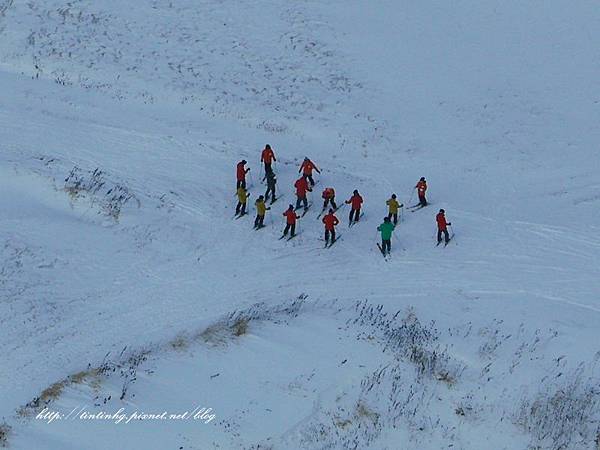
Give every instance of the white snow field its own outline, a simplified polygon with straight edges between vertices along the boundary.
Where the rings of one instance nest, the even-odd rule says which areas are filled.
[[[0,0],[0,435],[0,445],[15,449],[551,449],[599,449],[600,439],[600,9],[597,1],[331,1],[138,0],[134,2],[75,0]],[[269,212],[263,230],[252,231],[253,214],[234,221],[235,164],[244,157],[250,163],[250,205],[262,193],[260,152],[267,142],[276,150],[279,199]],[[321,169],[308,214],[299,221],[300,234],[293,241],[280,240],[285,207],[294,200],[293,183],[303,156],[310,156]],[[319,193],[326,186],[334,186],[340,204],[357,188],[365,199],[363,220],[351,228],[347,226],[348,207],[339,210],[341,240],[330,249],[323,248]],[[404,204],[416,202],[411,189],[422,175],[428,179],[430,207],[405,213],[392,241],[392,256],[385,261],[375,246],[388,197],[394,192]],[[435,213],[443,207],[456,235],[447,247],[435,246]]]

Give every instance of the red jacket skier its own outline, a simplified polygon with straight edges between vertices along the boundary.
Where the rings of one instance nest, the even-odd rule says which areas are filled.
[[[334,214],[334,210],[329,208],[329,213],[323,217],[322,221],[325,226],[325,238],[326,244],[329,243],[329,238],[331,234],[331,239],[332,245],[336,239],[336,235],[335,226],[339,224],[338,218]]]
[[[302,202],[306,211],[308,209],[307,192],[311,192],[312,190],[308,185],[306,178],[302,177],[297,180],[294,185],[296,189],[297,200],[296,203],[296,209],[300,208]]]
[[[284,230],[282,238],[287,235],[288,231],[292,230],[291,231],[291,237],[295,237],[295,232],[296,222],[300,217],[295,213],[293,205],[289,205],[288,209],[283,214],[286,218],[286,226]]]
[[[238,189],[241,187],[246,188],[246,181],[245,179],[246,175],[250,170],[250,169],[244,167],[247,162],[246,160],[242,160],[237,164],[236,171],[237,184],[236,189]]]
[[[274,153],[269,144],[266,144],[266,145],[262,152],[261,157],[261,162],[264,163],[265,169],[265,175],[268,173],[272,173],[272,163],[273,161],[277,161]]]
[[[348,200],[344,202],[351,205],[351,210],[349,216],[349,226],[351,226],[353,222],[358,222],[360,218],[360,212],[363,201],[363,199],[360,195],[358,190],[353,190],[353,196]]]
[[[315,184],[312,174],[313,170],[315,170],[319,173],[321,173],[318,167],[307,157],[305,157],[301,165],[298,173],[302,172],[304,177],[308,179],[310,182],[311,186],[314,186]]]
[[[436,215],[436,219],[438,231],[437,236],[437,242],[439,246],[442,240],[442,232],[444,235],[445,245],[449,242],[450,238],[448,233],[447,226],[451,226],[451,223],[446,221],[445,214],[445,209],[440,209],[438,214]]]
[[[425,196],[426,191],[427,189],[427,185],[426,181],[424,177],[421,177],[418,183],[416,184],[415,189],[417,189],[418,196],[419,200],[419,203],[422,207],[427,206],[427,202]]]
[[[337,210],[337,206],[335,200],[335,191],[332,187],[328,187],[323,190],[322,195],[323,200],[324,198],[323,208],[322,208],[324,212],[325,210],[330,203],[334,210]]]

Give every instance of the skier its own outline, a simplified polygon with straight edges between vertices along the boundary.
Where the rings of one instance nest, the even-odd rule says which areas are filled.
[[[337,206],[335,200],[335,192],[333,188],[329,187],[323,190],[322,195],[323,200],[324,198],[323,211],[328,207],[329,203],[335,211],[336,209],[337,211]]]
[[[272,209],[266,206],[264,198],[261,194],[257,200],[256,199],[255,205],[257,214],[255,220],[254,224],[254,228],[258,229],[264,227],[264,220],[266,211]]]
[[[339,220],[334,214],[334,210],[330,208],[328,214],[323,217],[322,221],[325,226],[325,238],[326,246],[329,242],[329,238],[331,234],[331,243],[333,244],[336,239],[336,235],[335,226],[339,224]]]
[[[271,199],[271,204],[275,203],[276,197],[276,182],[277,182],[275,173],[271,171],[272,172],[267,172],[265,176],[267,187],[267,188],[266,192],[264,196],[265,200],[268,200],[270,195],[272,196]]]
[[[419,200],[419,205],[424,208],[428,204],[426,200],[425,195],[427,188],[427,184],[425,178],[426,177],[421,177],[418,183],[416,184],[415,189],[417,189],[418,196]]]
[[[385,255],[391,252],[391,237],[393,232],[395,228],[394,224],[392,223],[389,217],[385,217],[383,223],[377,227],[377,230],[381,232],[382,243],[380,248],[381,252]]]
[[[399,208],[403,207],[404,205],[399,203],[396,198],[396,194],[392,194],[391,198],[386,201],[386,205],[388,206],[388,218],[392,219],[393,217],[393,221],[394,225],[397,225],[398,219],[398,212]]]
[[[282,214],[286,217],[286,226],[284,230],[282,238],[287,236],[288,231],[291,231],[291,237],[295,236],[296,221],[301,217],[295,213],[294,206],[290,204],[287,211]]]
[[[246,206],[247,200],[250,195],[246,190],[245,187],[240,186],[237,190],[238,202],[238,203],[236,207],[236,215],[240,214],[240,217],[246,214]]]
[[[266,144],[265,147],[262,152],[261,157],[261,163],[264,163],[265,170],[265,174],[273,173],[272,166],[272,162],[277,160],[276,159],[275,155],[269,144]]]
[[[441,208],[436,216],[437,228],[438,228],[437,237],[437,245],[441,244],[442,238],[442,232],[444,235],[445,244],[447,245],[450,240],[449,234],[446,226],[451,226],[451,223],[446,221],[445,214],[445,210]]]
[[[296,189],[297,200],[296,203],[296,210],[300,208],[301,203],[303,203],[305,212],[308,209],[307,192],[312,192],[312,189],[308,185],[306,178],[302,177],[296,181],[294,185]]]
[[[345,201],[346,204],[351,204],[351,209],[349,215],[349,227],[354,223],[358,222],[360,218],[360,212],[363,201],[362,197],[359,194],[358,190],[354,190],[353,195],[350,199]]]
[[[314,187],[315,183],[312,174],[313,169],[317,171],[320,175],[321,172],[317,166],[307,157],[305,157],[301,165],[298,173],[303,173],[303,177],[309,180],[312,187],[313,185]]]
[[[241,187],[246,188],[246,178],[245,180],[246,175],[250,170],[251,169],[247,168],[244,167],[247,162],[246,160],[241,160],[237,165],[236,175],[237,177],[237,184],[236,189],[239,189]]]

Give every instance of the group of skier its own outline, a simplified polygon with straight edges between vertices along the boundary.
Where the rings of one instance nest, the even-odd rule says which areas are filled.
[[[306,214],[310,206],[307,196],[308,192],[312,192],[316,184],[312,172],[322,173],[314,162],[305,156],[297,172],[302,175],[294,183],[296,198],[296,205],[289,204],[288,208],[283,214],[287,222],[280,240],[290,235],[289,240],[296,236],[296,221]],[[277,200],[276,191],[277,178],[273,168],[273,162],[277,161],[275,153],[268,143],[261,152],[261,163],[264,168],[264,175],[261,181],[266,183],[266,192],[255,201],[256,215],[254,226],[256,230],[263,228],[266,212],[272,208],[266,206],[269,199],[271,205]],[[332,246],[338,238],[336,234],[336,227],[340,222],[335,213],[339,208],[335,199],[335,190],[331,187],[327,187],[322,191],[323,206],[318,218],[326,212],[322,219],[325,230],[325,246]],[[376,244],[384,256],[391,254],[391,238],[398,223],[399,210],[405,206],[398,201],[396,195],[392,194],[386,202],[388,209],[388,214],[377,228],[381,235],[381,244]],[[246,185],[246,176],[251,169],[246,167],[247,161],[243,160],[237,164],[236,175],[236,185],[238,202],[236,208],[236,218],[242,217],[247,213],[246,208],[249,196]],[[351,206],[348,218],[350,227],[359,222],[362,216],[361,209],[364,201],[358,190],[354,190],[352,196],[343,203]],[[437,230],[437,245],[441,244],[443,235],[446,246],[451,238],[447,228],[452,225],[446,219],[444,210],[440,209],[436,216]],[[428,205],[426,198],[427,182],[422,176],[414,187],[418,196],[418,203],[406,208],[415,211]],[[303,215],[298,215],[297,211],[303,207]]]

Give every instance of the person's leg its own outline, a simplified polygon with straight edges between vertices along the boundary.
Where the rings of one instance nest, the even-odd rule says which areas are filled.
[[[258,227],[259,223],[259,217],[261,217],[257,215],[254,222],[254,226],[255,228]]]
[[[246,203],[243,203],[241,209],[241,213],[243,216],[246,212]]]
[[[355,213],[355,222],[358,222],[360,218],[360,210],[361,212],[360,208],[358,208]]]
[[[387,240],[386,245],[387,243],[387,252],[390,253],[391,251],[391,240]]]
[[[295,208],[296,210],[300,208],[301,200],[302,199],[298,196],[297,195],[297,199]]]
[[[325,198],[323,205],[323,206],[324,211],[327,207],[329,203],[329,198]]]
[[[397,225],[398,221],[398,215],[399,214],[395,213],[393,215],[393,221],[394,225]]]
[[[335,202],[335,197],[333,197],[330,199],[331,205],[335,211],[337,208],[337,206]]]
[[[353,221],[354,213],[354,209],[351,208],[349,215],[349,223],[352,223]]]
[[[419,196],[419,201],[421,206],[427,206],[427,202],[425,196],[423,195],[424,196]]]
[[[269,187],[267,187],[264,197],[266,202],[269,198],[269,195],[271,191],[271,188]]]
[[[315,185],[315,182],[312,176],[313,175],[308,175],[308,179],[312,187],[313,186]]]
[[[273,203],[276,199],[276,186],[274,183],[273,186],[271,190],[272,197],[272,201]]]
[[[336,238],[336,233],[334,228],[332,231],[331,229],[331,241],[334,242],[335,242]]]
[[[286,226],[284,230],[283,234],[285,237],[288,233],[291,227],[291,225],[290,224],[286,224]]]
[[[307,208],[308,210],[308,201],[306,195],[303,199],[303,203],[305,211]]]
[[[330,232],[327,228],[325,231],[325,242],[328,243],[329,241]]]
[[[443,230],[444,233],[445,243],[448,243],[450,239],[449,237],[449,233],[448,233],[447,229]]]
[[[295,231],[296,225],[295,223],[291,225],[291,236],[295,236]]]
[[[272,173],[272,167],[271,163],[266,163],[265,161],[265,173]]]
[[[239,214],[240,213],[240,209],[242,205],[241,202],[238,201],[236,208],[236,214]]]
[[[442,239],[442,231],[440,230],[438,230],[437,236],[437,240],[438,244],[441,243]]]

